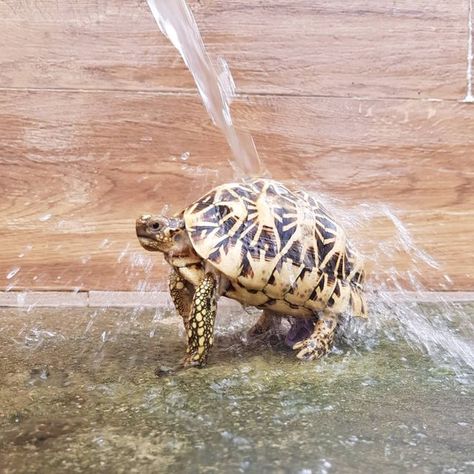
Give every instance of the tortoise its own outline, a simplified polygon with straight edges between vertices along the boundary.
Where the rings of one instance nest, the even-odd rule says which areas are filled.
[[[213,340],[213,333],[218,297],[224,296],[264,310],[250,333],[255,334],[263,333],[272,327],[272,322],[279,317],[303,318],[314,322],[311,333],[293,345],[299,359],[318,359],[331,351],[337,326],[343,313],[348,312],[357,317],[366,318],[367,314],[364,293],[364,272],[362,259],[351,247],[342,228],[333,220],[322,204],[304,191],[293,192],[277,181],[260,178],[251,180],[226,184],[216,187],[181,212],[172,217],[143,215],[136,220],[136,231],[139,242],[146,250],[163,252],[165,260],[172,266],[169,281],[169,292],[176,308],[183,319],[187,337],[187,347],[184,365],[205,366]]]

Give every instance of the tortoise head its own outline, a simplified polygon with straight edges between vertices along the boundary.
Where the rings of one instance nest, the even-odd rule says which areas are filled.
[[[143,215],[136,220],[136,232],[139,242],[146,250],[153,251],[160,251],[166,253],[170,251],[177,246],[181,236],[185,228],[183,219],[177,218],[169,218],[165,216],[159,216]]]

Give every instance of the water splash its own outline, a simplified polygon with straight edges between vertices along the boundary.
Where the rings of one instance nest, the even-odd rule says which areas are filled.
[[[253,139],[250,134],[238,130],[234,127],[231,112],[230,105],[235,93],[235,85],[227,64],[223,58],[219,58],[217,70],[213,65],[207,53],[195,20],[189,8],[184,0],[146,0],[161,31],[171,42],[179,52],[193,76],[200,95],[209,115],[214,123],[224,134],[235,159],[231,163],[237,176],[257,176],[265,173],[264,169],[258,155]]]
[[[413,349],[425,351],[438,365],[446,366],[460,374],[467,368],[474,369],[474,321],[468,311],[460,304],[445,297],[440,293],[433,294],[422,282],[424,272],[435,272],[446,281],[444,289],[448,289],[452,282],[449,275],[443,275],[443,268],[434,258],[416,243],[409,230],[394,210],[384,204],[362,204],[350,209],[341,207],[336,201],[327,197],[322,197],[323,203],[343,226],[348,234],[355,239],[358,247],[363,247],[362,235],[383,219],[392,225],[392,232],[388,238],[379,240],[371,239],[369,248],[364,251],[368,266],[377,270],[381,261],[390,270],[385,273],[370,273],[367,284],[370,315],[368,326],[352,320],[346,329],[348,343],[356,345],[361,342],[368,348],[378,343],[382,337],[394,343],[405,340]],[[403,270],[398,270],[392,261],[401,254],[405,255],[409,265]]]
[[[416,244],[407,228],[395,212],[385,205],[363,204],[356,209],[334,212],[350,235],[357,234],[361,227],[374,224],[374,220],[382,218],[388,220],[393,227],[393,238],[374,242],[369,254],[372,266],[376,268],[380,261],[404,253],[410,262],[410,268],[402,274],[393,264],[389,274],[383,279],[375,278],[368,284],[374,289],[371,298],[373,316],[370,323],[374,332],[381,333],[393,339],[403,338],[415,347],[422,348],[436,360],[451,360],[455,367],[466,366],[474,367],[474,353],[469,344],[462,336],[455,334],[450,326],[451,317],[460,310],[443,300],[437,303],[443,305],[445,318],[436,318],[425,308],[413,301],[413,294],[418,295],[427,290],[421,282],[422,266],[427,267],[428,271],[442,271],[438,262]],[[179,51],[194,78],[205,106],[215,125],[223,131],[233,153],[236,166],[244,175],[255,175],[263,171],[252,138],[235,130],[230,111],[230,103],[235,94],[235,85],[226,62],[220,58],[218,72],[213,66],[207,54],[195,21],[185,1],[147,0],[160,29]],[[467,331],[471,337],[474,333],[471,322]],[[472,62],[472,52],[470,50],[468,67]],[[468,97],[472,93],[469,82]],[[468,75],[471,80],[472,71],[468,70]]]

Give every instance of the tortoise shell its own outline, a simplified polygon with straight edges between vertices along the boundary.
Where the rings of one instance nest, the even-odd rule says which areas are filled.
[[[233,297],[232,290],[242,301],[242,294],[247,294],[255,306],[265,307],[283,301],[288,308],[315,311],[328,308],[338,313],[350,308],[355,316],[366,317],[365,303],[362,292],[363,276],[362,262],[348,244],[344,231],[329,215],[322,205],[309,195],[303,192],[293,193],[280,183],[269,179],[256,179],[248,182],[225,184],[214,189],[188,207],[183,214],[186,229],[195,250],[200,257],[207,261],[228,279],[230,288],[228,296]]]

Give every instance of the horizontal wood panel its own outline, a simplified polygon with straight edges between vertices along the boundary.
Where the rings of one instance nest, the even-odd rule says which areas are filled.
[[[312,0],[257,2],[250,0],[192,0],[191,4],[211,57],[223,56],[228,61],[240,92],[306,95],[462,99],[466,92],[467,23],[468,5],[467,0],[399,0],[388,2],[377,0]],[[195,90],[195,85],[175,50],[160,33],[144,0],[71,0],[59,2],[55,0],[5,0],[0,3],[2,53],[0,57],[0,86],[17,88],[73,88],[86,89]]]
[[[51,203],[59,202],[72,211],[85,203],[89,206],[91,193],[98,188],[110,198],[106,203],[97,201],[92,211],[99,216],[121,211],[118,201],[127,207],[140,196],[148,207],[171,196],[178,209],[216,183],[231,179],[230,153],[221,134],[210,122],[199,99],[195,96],[142,93],[71,93],[9,92],[0,97],[2,163],[8,199],[20,198],[26,201],[19,217],[16,209],[9,212],[7,203],[1,203],[4,215],[13,221],[28,213],[28,203],[45,198]],[[385,202],[409,210],[472,210],[474,206],[472,187],[474,172],[474,108],[468,104],[446,102],[312,98],[258,98],[246,98],[235,104],[234,110],[238,125],[252,132],[263,160],[274,177],[288,181],[295,180],[314,192],[328,193],[335,197]],[[55,183],[49,187],[38,187],[37,183],[48,179]],[[190,152],[189,160],[184,161],[179,157],[185,152]]]
[[[11,92],[4,92],[0,98],[0,187],[3,197],[0,203],[0,287],[105,289],[128,290],[163,288],[166,271],[159,257],[141,250],[134,234],[134,219],[143,212],[161,212],[169,204],[169,212],[177,211],[211,187],[232,178],[228,148],[218,131],[211,125],[197,96],[189,95],[119,92]],[[273,177],[323,195],[366,254],[375,279],[388,281],[395,268],[403,282],[409,282],[410,272],[428,288],[470,290],[474,288],[474,255],[472,241],[474,230],[474,107],[454,102],[317,98],[249,97],[238,100],[234,108],[239,124],[252,132],[265,163]],[[422,262],[408,242],[399,239],[398,223],[392,221],[385,206],[391,206],[413,235],[413,246],[425,248],[442,267],[439,271]],[[180,159],[183,152],[191,152],[187,160]]]
[[[82,290],[165,290],[168,268],[160,255],[146,252],[139,246],[134,233],[134,219],[119,220],[113,220],[97,223],[93,233],[71,232],[58,232],[53,222],[44,232],[2,230],[0,237],[3,250],[0,259],[1,278],[0,289],[22,289],[26,288]],[[366,258],[370,281],[377,282],[377,287],[435,290],[474,290],[474,251],[472,247],[472,236],[474,232],[474,213],[452,214],[432,211],[420,217],[417,213],[396,213],[397,217],[410,231],[413,241],[400,240],[401,234],[390,220],[380,215],[367,220],[365,224],[351,233],[351,237]],[[8,280],[7,274],[16,273]]]

